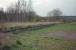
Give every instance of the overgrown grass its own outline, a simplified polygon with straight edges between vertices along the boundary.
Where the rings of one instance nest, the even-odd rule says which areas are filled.
[[[76,24],[70,24],[66,23],[68,24],[57,24],[53,26],[52,26],[42,29],[29,31],[20,33],[16,35],[16,39],[20,41],[22,44],[23,45],[16,45],[16,47],[12,47],[12,50],[75,50],[76,48],[76,41],[74,40],[67,40],[60,38],[52,37],[47,35],[48,32],[53,32],[66,31],[71,31],[69,32],[74,31],[76,31]]]

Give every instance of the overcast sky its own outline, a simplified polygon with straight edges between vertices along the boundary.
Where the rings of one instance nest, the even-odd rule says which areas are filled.
[[[76,0],[32,0],[32,4],[33,8],[37,13],[38,14],[42,16],[46,16],[48,12],[54,9],[59,8],[65,15],[69,15],[76,16]],[[5,8],[12,3],[16,2],[18,0],[0,0],[0,7],[4,7]]]

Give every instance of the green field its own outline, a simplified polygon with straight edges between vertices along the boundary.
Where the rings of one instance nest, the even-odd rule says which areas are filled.
[[[53,36],[48,36],[48,33],[55,32],[75,32],[76,30],[76,24],[74,23],[69,23],[71,24],[68,23],[66,24],[60,24],[52,25],[48,27],[47,28],[34,30],[25,32],[26,31],[21,32],[17,34],[16,34],[15,38],[16,36],[16,40],[20,41],[22,44],[23,45],[16,45],[11,48],[11,50],[76,50],[76,40],[67,40],[63,38],[54,36],[52,37]]]

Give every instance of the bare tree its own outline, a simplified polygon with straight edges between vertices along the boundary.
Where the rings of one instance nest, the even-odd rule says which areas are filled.
[[[19,1],[15,3],[10,5],[7,10],[7,14],[9,22],[11,19],[13,21],[17,21],[17,22],[26,20],[26,2],[23,0],[17,0]]]
[[[55,9],[51,11],[47,14],[50,16],[56,18],[56,20],[60,20],[60,22],[63,18],[63,14],[62,11],[58,9]]]
[[[29,0],[28,4],[27,5],[25,0],[17,0],[19,1],[15,3],[10,5],[7,10],[7,15],[8,21],[16,21],[20,22],[31,21],[29,22],[34,21],[32,20],[36,18],[36,14],[34,10],[33,12],[32,5],[31,6],[32,2],[33,1]]]
[[[61,10],[57,9],[54,9],[47,14],[50,16],[55,16],[53,17],[58,16],[62,16],[62,14],[63,14]]]

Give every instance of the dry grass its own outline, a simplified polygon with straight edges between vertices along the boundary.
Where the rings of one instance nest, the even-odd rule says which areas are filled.
[[[21,22],[18,23],[16,22],[17,23],[13,22],[11,23],[5,23],[4,25],[7,27],[12,27],[19,26],[23,26],[34,25],[45,24],[50,24],[57,23],[61,23],[59,22],[25,22],[27,23]]]

